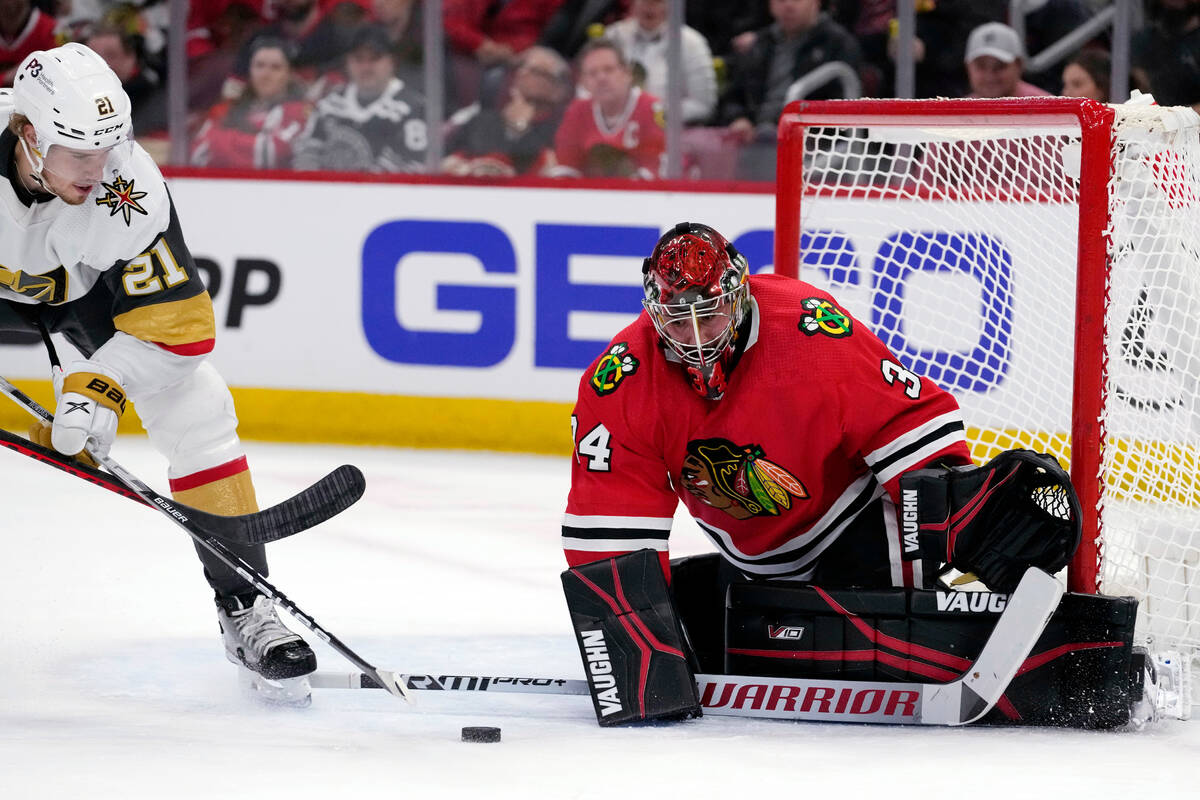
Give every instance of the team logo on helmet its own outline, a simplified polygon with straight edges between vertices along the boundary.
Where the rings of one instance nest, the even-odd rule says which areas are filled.
[[[102,186],[108,191],[105,196],[96,198],[95,203],[101,206],[107,206],[110,210],[110,217],[120,212],[127,226],[131,225],[132,211],[148,216],[148,213],[137,201],[146,196],[148,192],[134,191],[134,180],[125,181],[119,174],[112,183],[102,182]]]
[[[612,346],[609,351],[602,356],[594,372],[590,382],[592,387],[600,397],[614,392],[624,380],[628,376],[636,372],[640,362],[633,356],[628,353],[629,349],[627,343],[621,342]]]
[[[686,490],[708,505],[723,511],[738,519],[760,516],[777,516],[791,507],[792,498],[805,499],[810,496],[804,485],[787,470],[766,459],[762,447],[756,444],[738,445],[727,439],[713,438],[689,441],[681,473]]]
[[[821,334],[835,338],[842,338],[852,334],[852,321],[849,315],[835,304],[825,299],[816,297],[802,299],[802,307],[808,310],[802,315],[798,326],[801,331],[807,335]]]

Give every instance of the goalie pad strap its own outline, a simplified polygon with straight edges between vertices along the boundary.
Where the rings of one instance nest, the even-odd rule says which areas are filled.
[[[569,569],[562,573],[563,586],[599,724],[606,726],[645,720],[699,715],[700,709],[694,677],[657,553],[647,549]]]
[[[126,396],[124,390],[113,379],[99,373],[83,372],[74,372],[66,375],[63,380],[62,393],[75,393],[89,398],[101,405],[110,409],[119,417],[124,413],[126,402]]]

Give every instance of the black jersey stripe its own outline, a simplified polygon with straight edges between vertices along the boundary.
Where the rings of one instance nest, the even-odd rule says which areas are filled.
[[[667,541],[670,531],[650,529],[608,528],[584,528],[562,525],[562,537],[577,539],[621,539],[636,540],[653,539]]]
[[[956,432],[965,433],[965,426],[961,420],[956,420],[940,426],[905,446],[874,462],[869,465],[874,472],[881,473],[893,464],[903,460],[933,442]]]

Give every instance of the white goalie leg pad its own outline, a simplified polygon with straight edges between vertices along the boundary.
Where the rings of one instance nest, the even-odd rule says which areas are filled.
[[[211,365],[205,362],[178,381],[159,391],[133,398],[138,414],[156,449],[169,460],[169,478],[175,479],[226,464],[244,456],[244,451],[236,432],[238,422],[232,397],[224,380]]]

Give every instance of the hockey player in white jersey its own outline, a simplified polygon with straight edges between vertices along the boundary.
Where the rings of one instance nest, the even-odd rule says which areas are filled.
[[[13,88],[0,93],[0,330],[40,330],[60,333],[82,356],[53,372],[57,407],[53,425],[34,426],[30,439],[71,456],[85,449],[105,455],[110,448],[128,395],[155,447],[168,459],[171,494],[180,502],[213,513],[238,516],[258,509],[244,450],[236,434],[237,419],[228,387],[206,359],[214,344],[215,330],[211,299],[194,264],[161,173],[148,155],[131,137],[130,102],[116,75],[94,51],[75,43],[26,56],[16,72]],[[207,581],[214,591],[227,657],[252,671],[251,684],[270,695],[301,702],[307,697],[307,675],[317,666],[310,646],[280,623],[271,602],[210,553],[197,547]],[[265,576],[267,568],[263,546],[229,547]]]

